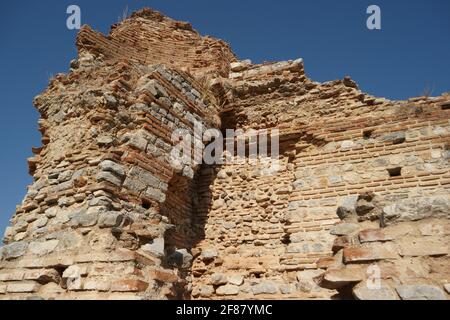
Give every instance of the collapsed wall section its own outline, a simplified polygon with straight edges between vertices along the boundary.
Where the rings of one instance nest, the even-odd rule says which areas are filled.
[[[229,71],[229,63],[237,61],[228,44],[222,41],[211,37],[201,37],[188,22],[176,21],[150,9],[142,9],[132,14],[130,19],[112,26],[110,35],[106,36],[94,31],[88,26],[83,26],[77,38],[77,44],[79,48],[104,57],[108,59],[124,59],[141,65],[164,64],[170,67],[175,67],[187,71],[196,76],[204,76],[208,74],[219,74],[225,77]]]

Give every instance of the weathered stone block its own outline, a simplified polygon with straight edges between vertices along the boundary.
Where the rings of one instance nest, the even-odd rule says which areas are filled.
[[[228,283],[228,279],[227,279],[226,275],[218,273],[215,273],[210,276],[210,283],[213,285],[223,285]]]
[[[365,279],[365,271],[363,267],[359,266],[349,266],[344,268],[338,269],[332,269],[328,270],[323,276],[323,280],[320,285],[329,289],[337,289],[352,283],[356,283],[361,281]]]
[[[387,285],[381,282],[379,285],[364,281],[354,287],[352,291],[355,298],[359,300],[398,300],[398,297],[394,289]]]
[[[441,242],[437,239],[415,238],[410,237],[408,238],[404,238],[398,241],[399,246],[400,250],[400,255],[405,256],[432,256],[447,255],[450,249],[447,243]]]
[[[24,255],[28,247],[28,244],[24,242],[17,242],[7,245],[2,248],[2,254],[3,258],[7,260],[16,258],[20,257]]]
[[[401,200],[394,204],[383,208],[383,219],[385,224],[389,225],[395,222],[408,221],[415,221],[427,218],[439,218],[450,219],[450,200],[447,194],[427,197]]]
[[[219,295],[223,295],[227,296],[232,295],[238,295],[240,290],[239,287],[234,285],[229,284],[227,285],[221,286],[216,289],[216,294]]]
[[[13,282],[7,284],[7,292],[12,293],[27,293],[36,292],[39,288],[39,284],[35,282]]]
[[[193,257],[186,249],[178,249],[169,256],[168,259],[172,264],[175,264],[184,269],[190,267],[192,263]]]
[[[165,245],[164,238],[155,238],[157,239],[153,239],[151,243],[145,244],[141,249],[159,258],[163,258],[165,251],[164,252]]]
[[[108,182],[119,187],[122,185],[122,179],[109,172],[103,171],[99,173],[98,174],[96,177],[97,181],[101,182],[103,181]]]
[[[105,160],[99,164],[100,168],[104,171],[107,171],[117,175],[117,176],[121,177],[125,176],[125,170],[123,166],[116,163],[110,160]]]
[[[117,227],[118,226],[122,223],[123,219],[123,214],[119,212],[109,211],[111,212],[100,213],[98,220],[98,226],[101,228]]]
[[[356,206],[358,198],[358,196],[348,196],[341,199],[338,208],[337,213],[338,217],[342,220],[346,219],[348,217],[356,214]]]
[[[150,187],[146,189],[144,194],[150,198],[155,200],[161,203],[165,202],[166,198],[166,195],[159,189]]]
[[[213,249],[204,249],[203,251],[202,249],[201,258],[202,260],[208,262],[206,261],[210,261],[218,257],[218,253],[217,250]]]
[[[206,298],[211,297],[214,293],[214,287],[210,285],[201,285],[199,288],[199,295]]]
[[[260,283],[252,286],[251,289],[254,295],[267,294],[275,294],[278,292],[278,288],[276,284],[274,282],[268,281],[264,281]]]
[[[29,250],[32,254],[41,255],[45,255],[50,253],[54,251],[58,245],[59,244],[59,240],[48,240],[50,241],[38,242],[31,242],[29,245]]]
[[[98,220],[98,212],[87,213],[84,211],[80,211],[75,213],[72,217],[70,221],[70,225],[74,227],[88,227],[96,225],[96,224]]]
[[[443,290],[436,286],[423,284],[421,285],[406,285],[396,286],[396,290],[402,300],[448,300]]]
[[[231,275],[227,275],[228,283],[238,286],[242,285],[244,281],[244,276],[242,275],[235,274]]]
[[[353,223],[341,223],[336,225],[331,229],[330,233],[333,235],[343,236],[351,234],[359,230],[360,228],[361,227],[357,224]]]

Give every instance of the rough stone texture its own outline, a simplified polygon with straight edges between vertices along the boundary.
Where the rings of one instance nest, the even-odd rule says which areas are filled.
[[[394,289],[390,286],[382,283],[377,287],[372,288],[368,286],[366,282],[361,282],[353,288],[353,294],[357,300],[397,300],[399,299]]]
[[[446,294],[438,287],[430,285],[403,285],[396,288],[398,293],[403,300],[447,300]]]
[[[450,227],[449,219],[450,159],[450,95],[412,98],[406,101],[392,101],[364,94],[350,77],[320,84],[306,77],[302,59],[253,65],[249,60],[239,61],[224,41],[199,35],[188,23],[175,21],[149,9],[144,9],[112,27],[110,34],[105,36],[84,25],[77,38],[78,54],[68,74],[58,74],[33,102],[41,115],[39,127],[43,145],[32,149],[35,155],[28,160],[29,170],[34,179],[4,235],[5,246],[0,249],[0,299],[22,299],[32,297],[47,299],[314,299],[347,298],[350,291],[356,299],[448,299]],[[231,152],[223,155],[235,161],[213,165],[182,164],[170,156],[174,146],[171,134],[178,129],[194,135],[194,118],[206,128],[254,130],[276,134],[280,144],[278,165],[272,167],[264,155],[256,162],[249,158],[239,159]],[[247,150],[253,145],[242,133],[230,140],[236,145],[244,136]],[[376,291],[367,285],[378,281],[382,284]]]

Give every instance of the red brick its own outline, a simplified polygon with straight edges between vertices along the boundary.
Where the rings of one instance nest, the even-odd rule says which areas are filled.
[[[141,280],[129,279],[121,279],[123,280],[118,280],[113,282],[111,287],[111,291],[120,292],[140,292],[145,291],[148,287],[148,283]]]
[[[366,261],[372,261],[388,259],[394,259],[398,258],[398,254],[390,247],[389,247],[384,244],[375,243],[370,246],[356,246],[344,248],[344,263],[350,263]]]
[[[390,235],[385,234],[385,232],[381,229],[366,229],[368,230],[364,230],[359,233],[359,239],[362,243],[366,242],[387,241],[395,239]]]

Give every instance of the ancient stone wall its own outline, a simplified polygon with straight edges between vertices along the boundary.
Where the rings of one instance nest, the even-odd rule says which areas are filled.
[[[42,298],[47,299],[340,299],[448,299],[450,278],[450,205],[449,188],[450,96],[413,98],[407,101],[391,101],[364,94],[350,78],[324,83],[314,82],[306,76],[302,59],[257,65],[247,61],[237,61],[226,43],[209,37],[201,37],[189,24],[172,20],[150,9],[143,9],[112,28],[106,37],[84,26],[77,39],[79,54],[67,75],[58,75],[34,102],[41,115],[42,146],[34,149],[35,156],[27,161],[34,179],[22,204],[18,206],[4,237],[5,246],[0,249],[0,299]],[[227,155],[236,161],[213,165],[183,165],[170,157],[174,146],[172,132],[182,129],[194,136],[194,122],[202,123],[203,128],[254,130],[276,132],[280,147],[278,166],[272,166],[269,155],[253,159]],[[233,146],[242,136],[238,134],[232,139]]]

